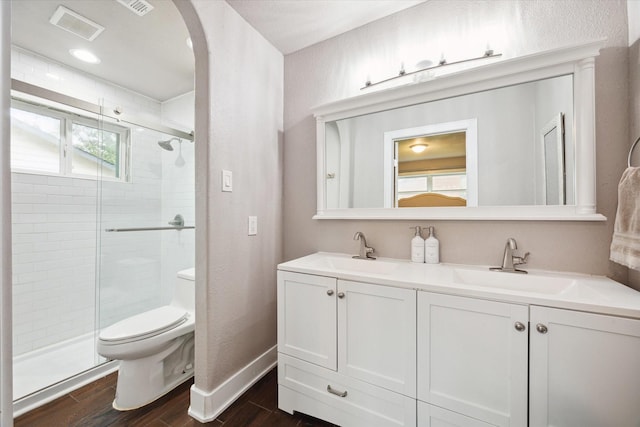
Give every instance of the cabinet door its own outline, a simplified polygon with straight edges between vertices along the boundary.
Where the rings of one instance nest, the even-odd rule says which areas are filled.
[[[530,377],[530,426],[567,426],[594,427],[598,426],[635,427],[640,426],[640,320],[627,319],[610,316],[531,306]]]
[[[418,399],[431,404],[498,426],[527,426],[528,306],[422,292],[418,292]]]
[[[342,374],[415,398],[416,390],[416,290],[404,289],[338,280],[338,369]]]
[[[278,271],[277,315],[278,319],[278,351],[333,370],[337,369],[336,356],[336,279],[320,276]]]

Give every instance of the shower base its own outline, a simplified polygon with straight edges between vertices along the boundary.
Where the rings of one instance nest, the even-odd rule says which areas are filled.
[[[13,364],[13,385],[14,417],[18,416],[59,397],[69,392],[117,370],[117,362],[108,362],[103,358],[97,355],[95,348],[95,335],[91,333],[76,338],[14,357]]]

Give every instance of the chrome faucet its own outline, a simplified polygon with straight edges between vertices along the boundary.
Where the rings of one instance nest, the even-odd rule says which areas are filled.
[[[374,253],[374,247],[367,247],[366,239],[363,233],[359,231],[355,233],[353,240],[360,240],[360,244],[359,255],[352,256],[353,258],[360,259],[366,259],[373,260],[377,259],[371,255]]]
[[[515,256],[513,251],[517,250],[517,245],[515,239],[511,238],[508,238],[505,248],[501,267],[491,267],[490,270],[495,271],[509,272],[516,273],[522,273],[526,274],[528,271],[517,269],[516,266],[519,265],[526,264],[529,256],[529,252],[525,253],[524,257]]]

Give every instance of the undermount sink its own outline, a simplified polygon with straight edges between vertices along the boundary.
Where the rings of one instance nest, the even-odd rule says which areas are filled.
[[[476,269],[458,268],[453,268],[453,281],[463,285],[469,285],[509,290],[515,290],[547,294],[560,294],[565,292],[577,285],[577,280],[572,278],[567,278],[554,276],[500,272]]]
[[[388,262],[380,260],[368,259],[357,259],[345,257],[337,257],[331,256],[316,260],[324,264],[317,266],[326,268],[345,271],[349,271],[357,273],[380,274],[386,275],[393,272],[397,269],[399,264],[394,262]]]

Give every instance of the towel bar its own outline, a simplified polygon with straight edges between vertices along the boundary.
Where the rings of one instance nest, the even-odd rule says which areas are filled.
[[[640,136],[639,138],[635,140],[635,141],[631,147],[628,156],[628,167],[631,167],[631,160],[633,152],[637,145],[640,140]]]
[[[121,232],[142,231],[166,230],[176,230],[191,229],[195,229],[195,226],[172,226],[170,227],[147,227],[125,228],[108,228],[103,231],[108,232]]]

